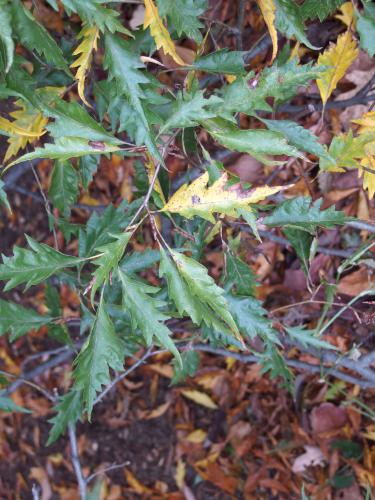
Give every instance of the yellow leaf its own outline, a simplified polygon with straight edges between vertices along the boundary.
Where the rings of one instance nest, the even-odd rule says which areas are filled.
[[[368,190],[369,198],[372,199],[375,194],[375,110],[364,114],[360,119],[352,120],[353,123],[360,125],[358,132],[361,135],[368,135],[373,134],[374,140],[365,145],[366,156],[361,160],[361,164],[364,168],[360,168],[359,175],[363,174],[363,187]]]
[[[208,171],[192,183],[189,185],[185,184],[173,195],[161,211],[166,211],[180,214],[187,218],[191,218],[197,215],[211,222],[215,222],[213,213],[218,213],[233,216],[237,215],[236,210],[243,208],[252,203],[256,203],[275,193],[279,192],[284,187],[278,186],[272,187],[266,186],[255,188],[243,192],[237,184],[227,188],[228,175],[225,171],[211,186],[207,186],[209,179]]]
[[[195,444],[199,444],[204,442],[206,438],[207,434],[207,432],[201,429],[197,429],[189,434],[186,439],[190,442]]]
[[[182,490],[185,484],[186,466],[183,460],[179,459],[177,464],[175,476],[175,480],[177,485],[180,490]]]
[[[237,77],[234,75],[226,74],[225,77],[226,81],[230,84],[234,82],[235,81]]]
[[[78,93],[83,102],[88,106],[92,107],[87,101],[84,94],[85,79],[91,63],[93,51],[97,49],[97,43],[99,36],[99,29],[96,27],[88,26],[84,26],[77,37],[83,39],[79,46],[75,50],[73,53],[74,56],[80,56],[71,64],[71,68],[78,68],[75,77],[78,82]]]
[[[217,409],[218,407],[214,401],[206,394],[196,390],[189,390],[185,389],[187,390],[182,390],[181,393],[187,398],[191,400],[200,405],[210,409]]]
[[[361,126],[359,130],[360,135],[361,134],[366,133],[374,133],[375,135],[375,111],[371,111],[366,113],[359,119],[352,120],[352,122]],[[375,136],[374,139],[375,141]]]
[[[354,10],[353,5],[351,1],[347,1],[349,2],[346,2],[339,8],[340,14],[335,15],[335,18],[343,22],[348,28],[351,26],[355,27]]]
[[[359,175],[361,175],[363,171],[363,188],[368,190],[368,194],[370,199],[374,198],[375,192],[375,158],[372,156],[367,156],[361,160],[361,165],[367,169],[360,169]]]
[[[29,130],[19,127],[16,122],[12,122],[3,117],[0,117],[0,129],[2,130],[8,134],[13,135],[17,135],[22,136],[28,138],[32,138],[39,137],[41,134],[29,129]]]
[[[155,166],[151,155],[147,153],[147,160],[148,160],[145,164],[145,166],[150,184],[151,184],[153,178],[155,173]],[[159,179],[157,178],[154,184],[154,189],[159,195],[162,203],[165,204],[166,202],[162,188]]]
[[[345,74],[349,67],[358,55],[358,49],[350,31],[347,32],[339,36],[336,44],[330,47],[321,54],[318,59],[318,65],[328,67],[317,80],[317,83],[324,106],[340,80]]]
[[[275,26],[275,17],[276,7],[273,0],[258,0],[258,4],[268,29],[272,41],[273,47],[271,62],[274,60],[277,54],[278,47],[278,43],[277,32]]]
[[[150,26],[150,31],[153,38],[156,44],[157,49],[162,48],[165,54],[169,54],[173,59],[177,63],[181,65],[185,65],[184,61],[180,57],[177,53],[173,42],[168,31],[164,25],[159,15],[158,9],[155,5],[152,0],[145,0],[145,10],[144,29]]]
[[[153,490],[151,490],[144,485],[134,476],[130,470],[125,468],[125,477],[127,482],[132,489],[137,493],[141,495],[146,494],[151,494]]]

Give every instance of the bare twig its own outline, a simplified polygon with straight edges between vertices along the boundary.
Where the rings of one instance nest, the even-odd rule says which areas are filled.
[[[69,438],[71,447],[71,458],[73,466],[77,480],[79,488],[80,496],[81,500],[85,500],[87,495],[87,483],[82,470],[79,457],[77,441],[74,424],[69,424],[68,429]]]
[[[244,21],[245,9],[246,0],[238,0],[238,9],[237,30],[236,34],[237,42],[237,49],[241,51],[243,50],[242,32],[243,28]]]
[[[87,484],[93,479],[98,476],[117,469],[122,468],[130,464],[129,460],[120,464],[114,464],[96,472],[87,477],[86,482]]]

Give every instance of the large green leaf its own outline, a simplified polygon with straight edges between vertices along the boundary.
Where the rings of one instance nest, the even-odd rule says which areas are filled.
[[[26,334],[33,329],[37,330],[41,327],[51,322],[53,318],[50,316],[42,316],[32,309],[26,308],[13,302],[7,301],[0,299],[0,336],[6,333],[10,333],[10,340],[13,341]]]
[[[263,223],[271,227],[282,226],[287,226],[303,230],[313,234],[317,227],[332,228],[339,224],[344,224],[348,219],[343,212],[336,211],[334,205],[325,210],[321,209],[323,199],[319,199],[312,203],[310,197],[297,197],[286,201],[281,204],[274,210],[272,214],[264,219]]]
[[[157,148],[153,132],[148,121],[145,113],[143,100],[145,95],[141,85],[149,83],[149,78],[145,73],[140,71],[144,66],[139,57],[133,53],[130,45],[125,41],[112,35],[106,35],[105,40],[105,67],[109,72],[109,78],[116,81],[119,91],[126,96],[135,113],[136,113],[146,132],[145,143],[151,154],[161,162],[163,162]]]
[[[93,141],[102,141],[108,144],[118,145],[123,142],[116,138],[105,130],[99,123],[95,121],[85,109],[76,102],[57,101],[53,108],[49,107],[45,109],[45,114],[56,121],[48,124],[47,128],[53,137],[57,138],[66,137],[77,137]]]
[[[319,18],[320,21],[323,21],[327,16],[335,11],[339,6],[345,2],[345,0],[304,0],[303,4],[300,7],[300,12],[303,19],[314,19]]]
[[[276,7],[276,27],[289,38],[295,36],[297,40],[311,49],[320,49],[311,44],[305,34],[305,29],[301,12],[301,10],[297,4],[292,0],[274,0]]]
[[[115,241],[113,241],[95,249],[102,254],[98,259],[95,259],[94,264],[98,267],[93,274],[94,279],[91,291],[91,299],[92,303],[96,292],[109,277],[110,273],[117,267],[125,251],[127,245],[132,235],[132,232],[123,232],[125,233],[110,235]]]
[[[176,100],[173,105],[171,114],[167,119],[160,129],[159,134],[161,134],[168,130],[179,127],[184,128],[198,125],[199,121],[215,117],[218,113],[217,106],[223,101],[216,96],[212,96],[205,100],[203,91],[199,91],[194,94],[181,93],[177,93]]]
[[[61,213],[66,218],[70,216],[71,208],[77,200],[79,193],[78,179],[77,172],[69,161],[57,161],[53,168],[49,190],[48,194],[53,204]]]
[[[239,51],[230,51],[227,49],[222,49],[200,57],[196,59],[192,65],[193,68],[201,71],[205,71],[209,73],[221,73],[235,75],[242,75],[245,73],[244,64],[244,56],[245,52]]]
[[[14,51],[14,43],[12,38],[11,15],[9,8],[8,0],[0,0],[0,40],[4,43],[6,51],[6,63],[5,72],[8,72],[13,63]]]
[[[106,311],[106,305],[101,298],[96,318],[89,336],[78,355],[74,361],[74,366],[73,377],[75,381],[74,390],[82,390],[82,396],[89,418],[91,417],[94,400],[97,393],[101,390],[102,386],[111,383],[109,369],[118,370],[123,370],[124,346],[122,341],[116,334],[113,324]]]
[[[26,283],[26,289],[33,285],[39,284],[44,281],[53,274],[67,267],[73,267],[82,262],[82,259],[72,256],[66,255],[45,244],[37,242],[30,237],[26,236],[30,249],[26,249],[18,247],[14,247],[14,257],[9,257],[3,256],[3,264],[0,265],[0,280],[7,281],[4,288],[5,292],[23,283]]]
[[[46,446],[49,446],[55,442],[65,431],[69,424],[75,424],[80,417],[83,411],[82,396],[82,391],[72,389],[64,395],[59,398],[59,401],[55,407],[57,413],[53,418],[49,420],[49,423],[54,424],[50,430]]]
[[[158,9],[161,17],[167,16],[180,38],[184,33],[187,37],[191,38],[197,42],[201,41],[202,37],[199,29],[203,27],[203,26],[199,19],[199,16],[204,13],[207,7],[207,0],[157,0]]]
[[[202,124],[214,139],[227,148],[235,151],[247,153],[267,164],[273,163],[268,155],[286,155],[294,157],[298,157],[302,155],[295,147],[288,144],[283,135],[277,132],[256,129],[254,130],[243,130],[238,128],[231,123],[220,119],[203,120]]]
[[[147,344],[151,345],[154,336],[161,345],[170,351],[178,360],[181,364],[181,357],[171,337],[172,333],[164,323],[169,317],[158,309],[162,304],[155,298],[149,295],[156,293],[158,289],[131,278],[119,269],[118,273],[122,284],[123,294],[123,304],[131,318],[133,330],[139,328]]]
[[[55,41],[44,27],[39,23],[36,20],[28,9],[24,7],[22,3],[18,0],[12,0],[12,18],[14,25],[14,30],[17,34],[22,44],[31,51],[35,51],[40,55],[44,57],[47,62],[53,65],[71,75],[67,64],[61,50]]]
[[[96,142],[74,137],[61,137],[52,144],[46,143],[44,148],[36,148],[33,152],[23,155],[7,165],[6,170],[16,164],[26,161],[40,158],[57,159],[66,160],[71,158],[89,155],[99,155],[119,151],[119,147],[101,142]]]

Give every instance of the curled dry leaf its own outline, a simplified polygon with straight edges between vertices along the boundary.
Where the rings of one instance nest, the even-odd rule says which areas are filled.
[[[310,446],[306,445],[305,448],[306,452],[297,457],[294,462],[292,467],[292,471],[296,474],[300,474],[305,472],[305,470],[309,467],[324,466],[325,462],[325,458],[320,448],[314,446]]]

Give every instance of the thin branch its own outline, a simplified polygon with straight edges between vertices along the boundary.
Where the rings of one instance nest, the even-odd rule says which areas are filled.
[[[124,467],[130,464],[129,460],[120,464],[114,464],[96,472],[87,477],[86,482],[87,484],[93,479],[99,475],[101,475],[114,470]]]
[[[242,39],[243,33],[242,33],[244,21],[245,9],[246,0],[238,0],[238,11],[237,30],[236,34],[237,42],[237,50],[242,51],[243,49],[243,43]]]
[[[74,424],[69,424],[68,429],[69,438],[71,447],[71,459],[77,480],[79,488],[80,496],[81,500],[85,500],[87,496],[87,483],[82,470],[79,457],[78,450],[77,440],[75,432],[75,428]]]

